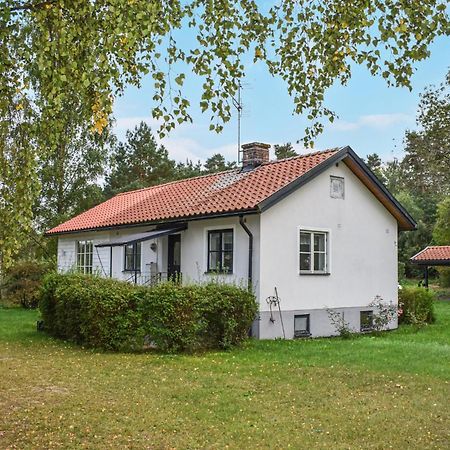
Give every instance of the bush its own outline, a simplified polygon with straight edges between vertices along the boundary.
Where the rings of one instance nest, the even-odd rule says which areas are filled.
[[[435,318],[433,305],[435,300],[435,294],[427,289],[422,287],[403,287],[399,292],[399,308],[401,312],[399,316],[399,323],[418,325],[434,322]]]
[[[6,271],[4,280],[1,287],[5,295],[8,302],[20,305],[25,308],[37,308],[39,299],[39,291],[44,275],[52,270],[53,267],[51,263],[45,261],[29,260],[20,260]]]
[[[389,301],[389,303],[385,302],[381,296],[377,295],[374,299],[369,305],[369,307],[373,308],[372,326],[375,333],[379,333],[382,331],[387,329],[389,325],[394,319],[398,317],[398,306]]]
[[[52,274],[45,279],[41,292],[40,307],[45,328],[51,334],[83,345],[111,350],[142,349],[144,338],[164,351],[191,351],[206,348],[226,348],[238,344],[245,338],[257,311],[254,295],[239,287],[216,283],[183,286],[173,283],[166,283],[151,287],[139,287],[115,280],[76,274],[70,275]]]
[[[449,288],[450,286],[450,268],[448,267],[440,267],[438,268],[439,276],[439,285],[443,288]]]

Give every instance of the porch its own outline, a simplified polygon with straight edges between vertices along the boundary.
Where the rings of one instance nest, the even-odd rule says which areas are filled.
[[[139,285],[149,286],[170,280],[180,282],[182,277],[181,272],[181,232],[187,229],[187,224],[177,224],[169,227],[158,227],[152,230],[131,234],[118,235],[110,238],[107,242],[101,242],[95,245],[95,250],[98,257],[103,275]],[[102,260],[99,250],[109,248],[109,255]],[[108,263],[109,267],[104,266]]]

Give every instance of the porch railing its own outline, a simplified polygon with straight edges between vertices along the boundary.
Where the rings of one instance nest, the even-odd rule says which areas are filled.
[[[182,279],[182,273],[170,274],[167,272],[158,272],[154,273],[142,273],[132,274],[126,281],[140,285],[150,286],[159,284],[160,283],[170,281],[181,283]]]

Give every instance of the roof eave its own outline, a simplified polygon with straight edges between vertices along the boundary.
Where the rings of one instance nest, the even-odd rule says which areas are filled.
[[[75,230],[62,231],[50,233],[48,232],[44,233],[44,237],[52,237],[64,235],[92,232],[98,232],[105,231],[128,228],[133,228],[147,226],[153,226],[165,224],[174,224],[182,222],[211,219],[223,217],[237,216],[245,214],[258,214],[259,210],[256,208],[237,210],[220,213],[202,214],[204,215],[171,218],[155,221],[149,221],[129,223],[124,224],[110,225],[100,227],[86,228]]]

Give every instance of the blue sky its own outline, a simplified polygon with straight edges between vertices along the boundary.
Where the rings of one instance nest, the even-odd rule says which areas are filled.
[[[364,67],[355,67],[351,81],[345,86],[335,85],[326,94],[326,106],[338,114],[339,120],[326,125],[325,132],[316,139],[315,146],[317,150],[339,146],[350,145],[361,157],[376,151],[385,161],[402,155],[405,130],[416,128],[415,119],[420,94],[427,85],[441,83],[450,67],[450,38],[440,38],[432,45],[430,58],[417,64],[412,80],[413,89],[388,87],[384,79],[371,76]],[[249,66],[242,95],[244,108],[242,120],[241,143],[259,141],[273,144],[289,142],[295,143],[301,137],[308,122],[303,116],[292,115],[293,103],[282,80],[270,77],[262,63]],[[234,117],[220,134],[209,131],[209,113],[201,114],[198,104],[199,82],[187,82],[185,94],[191,101],[194,123],[181,125],[161,142],[168,148],[171,157],[179,161],[189,159],[203,161],[214,153],[221,153],[229,160],[237,159],[237,125]],[[139,89],[130,86],[121,98],[116,100],[114,112],[117,121],[115,130],[119,138],[123,138],[127,128],[132,128],[142,120],[154,125],[151,115],[153,90],[151,80],[146,78]],[[294,145],[299,152],[305,152],[301,145]]]

